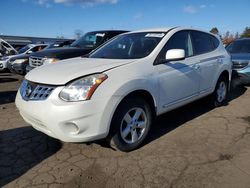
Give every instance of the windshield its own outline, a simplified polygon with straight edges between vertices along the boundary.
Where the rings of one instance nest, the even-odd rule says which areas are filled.
[[[93,49],[98,46],[103,42],[105,35],[105,33],[97,32],[91,32],[89,33],[88,33],[83,36],[82,37],[71,44],[72,47],[84,48]]]
[[[31,46],[27,45],[25,46],[19,50],[18,51],[19,54],[24,53],[31,48],[29,47]]]
[[[56,42],[48,45],[45,49],[57,48],[62,47],[69,47],[71,42],[70,41],[66,41],[64,42]]]
[[[158,33],[154,32],[149,33],[147,32],[144,32],[140,33],[133,33],[122,35],[111,41],[90,55],[90,58],[98,58],[119,59],[133,59],[142,58],[148,56],[154,49],[165,35],[165,33]]]
[[[226,48],[228,52],[233,53],[250,53],[250,40],[238,40],[240,41],[236,41],[232,43],[228,46]]]

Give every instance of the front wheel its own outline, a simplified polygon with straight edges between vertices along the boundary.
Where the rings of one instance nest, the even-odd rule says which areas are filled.
[[[140,98],[133,98],[129,99],[125,99],[118,107],[116,111],[112,120],[110,131],[111,134],[110,145],[122,151],[126,151],[127,152],[133,150],[137,148],[142,144],[149,132],[152,121],[152,113],[150,107],[146,101]]]
[[[225,76],[221,76],[218,81],[216,85],[216,87],[214,93],[212,95],[212,102],[215,107],[218,107],[224,105],[226,103],[228,92],[228,82],[229,82],[227,78]]]

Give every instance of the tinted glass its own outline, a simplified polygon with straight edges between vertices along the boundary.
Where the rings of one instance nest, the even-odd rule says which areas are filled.
[[[210,38],[213,44],[214,49],[215,49],[219,46],[220,42],[219,41],[216,37],[212,36],[210,36]]]
[[[189,32],[187,31],[182,31],[180,32],[179,32],[175,34],[171,37],[167,43],[165,52],[166,52],[171,49],[183,49],[185,52],[185,56],[187,57],[193,55],[191,51],[192,51],[191,47],[192,48],[189,36]]]
[[[233,53],[250,53],[250,40],[238,40],[240,41],[235,41],[228,46],[226,48],[228,52]]]
[[[194,55],[193,54],[192,45],[191,40],[189,35],[189,31],[181,31],[176,33],[167,41],[167,42],[158,56],[157,61],[165,61],[165,56],[167,51],[171,49],[183,49],[185,51],[185,55],[186,57]]]
[[[85,35],[71,44],[72,47],[85,48],[92,49],[97,47],[98,46],[103,43],[106,33],[96,32],[92,32],[85,34]]]
[[[154,49],[165,35],[165,33],[158,33],[154,32],[152,33],[146,32],[143,32],[139,33],[132,33],[119,36],[115,39],[109,42],[99,49],[91,54],[89,58],[101,58],[120,59],[133,59],[142,58],[148,56]]]
[[[43,50],[46,46],[37,46],[31,49],[30,50],[30,51],[35,52]]]
[[[18,51],[19,54],[23,53],[30,49],[30,46],[26,45],[28,46],[25,46]]]
[[[202,53],[207,53],[214,50],[215,48],[212,40],[211,39],[211,35],[201,32],[195,31],[190,32],[192,33],[192,41],[194,49],[194,50],[195,55],[204,54]]]

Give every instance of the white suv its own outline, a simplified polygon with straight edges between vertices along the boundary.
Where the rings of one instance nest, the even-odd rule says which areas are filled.
[[[48,135],[66,142],[83,142],[106,138],[114,146],[123,151],[130,151],[140,146],[148,134],[154,117],[208,95],[212,97],[214,106],[222,105],[226,99],[231,77],[231,59],[218,37],[209,33],[196,30],[195,29],[173,28],[142,30],[123,34],[110,41],[93,52],[87,57],[82,57],[65,60],[58,64],[53,64],[35,69],[27,75],[20,88],[16,98],[16,104],[23,118],[36,129]]]

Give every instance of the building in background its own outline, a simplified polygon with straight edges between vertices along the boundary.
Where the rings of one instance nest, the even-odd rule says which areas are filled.
[[[4,40],[10,44],[15,48],[18,49],[28,44],[47,43],[52,43],[62,41],[72,40],[71,39],[53,38],[37,37],[19,36],[18,36],[0,35],[0,38]]]

